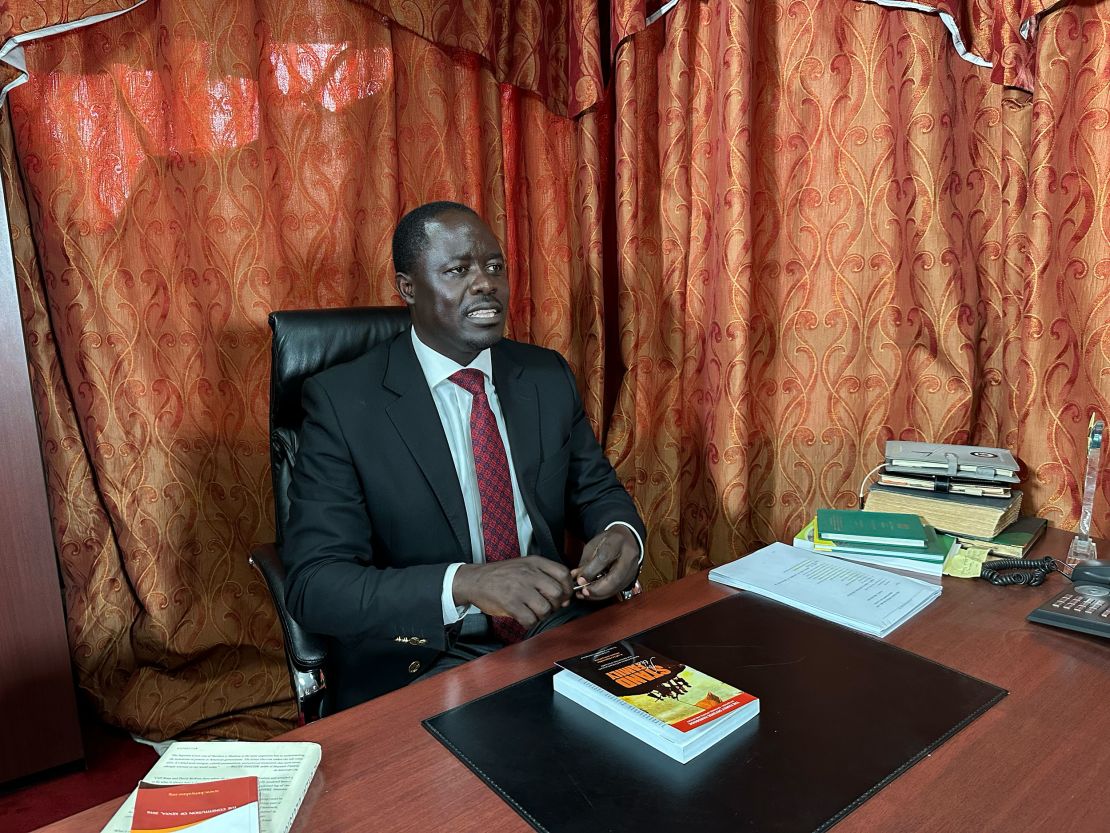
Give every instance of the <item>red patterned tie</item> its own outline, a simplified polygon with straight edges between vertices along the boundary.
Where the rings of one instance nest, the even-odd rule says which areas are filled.
[[[464,369],[449,376],[450,380],[473,395],[470,420],[470,426],[475,472],[481,504],[481,523],[486,563],[490,563],[520,557],[519,541],[511,481],[505,448],[485,391],[483,372],[475,369]],[[491,626],[495,636],[507,644],[518,642],[524,637],[525,629],[512,617],[491,617]]]

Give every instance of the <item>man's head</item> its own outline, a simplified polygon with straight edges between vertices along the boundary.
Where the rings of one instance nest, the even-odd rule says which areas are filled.
[[[409,307],[414,327],[421,340],[431,348],[463,365],[469,364],[478,353],[496,343],[502,335],[509,294],[505,261],[498,241],[484,221],[470,207],[450,202],[435,202],[418,207],[403,217],[393,235],[393,254],[397,290]]]

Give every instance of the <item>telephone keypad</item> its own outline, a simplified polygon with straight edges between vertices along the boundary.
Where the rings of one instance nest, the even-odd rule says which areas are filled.
[[[1079,631],[1105,637],[1110,637],[1110,588],[1099,585],[1081,584],[1062,592],[1030,613],[1027,618],[1031,621]]]

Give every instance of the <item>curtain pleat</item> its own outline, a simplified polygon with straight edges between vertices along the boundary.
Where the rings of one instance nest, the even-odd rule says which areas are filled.
[[[498,81],[537,94],[553,112],[576,117],[600,103],[608,81],[607,67],[621,43],[659,19],[675,5],[675,0],[517,0],[462,0],[446,3],[435,0],[353,0],[374,10],[383,17],[435,44],[472,53],[485,61]],[[603,44],[603,31],[609,32],[609,43]]]
[[[1042,16],[1070,4],[1073,0],[857,0],[878,5],[894,10],[936,15],[948,31],[953,47],[963,59],[990,70],[989,77],[993,83],[1032,92],[1036,85],[1037,59],[1037,31]]]
[[[87,26],[91,26],[134,9],[147,0],[87,0],[79,5],[63,0],[15,0],[4,4],[0,20],[0,107],[9,91],[27,80],[26,61],[23,44]]]

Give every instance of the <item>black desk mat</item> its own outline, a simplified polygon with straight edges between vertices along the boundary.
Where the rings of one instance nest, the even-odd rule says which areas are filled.
[[[761,697],[761,714],[685,765],[677,762],[552,691],[552,669],[424,721],[424,726],[539,831],[611,831],[664,832],[757,831],[801,833],[825,830],[1006,695],[1006,691],[896,647],[746,592],[720,601],[632,637],[667,655]]]

